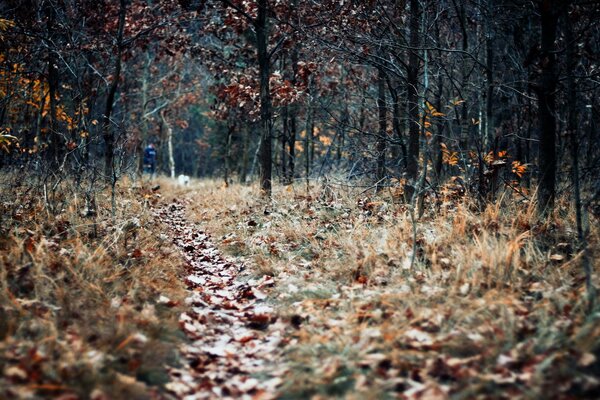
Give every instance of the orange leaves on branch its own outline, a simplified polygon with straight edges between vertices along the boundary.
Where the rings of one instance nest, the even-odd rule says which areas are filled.
[[[0,18],[0,31],[6,31],[10,28],[14,27],[15,25],[15,23],[13,21],[5,19]]]
[[[522,164],[520,161],[516,160],[512,162],[512,172],[518,176],[520,178],[524,175],[527,170],[527,166],[526,164]]]
[[[483,159],[485,163],[490,164],[490,165],[495,163],[508,157],[508,152],[504,150],[502,150],[495,153],[491,151],[486,154]]]
[[[442,143],[441,145],[442,151],[442,159],[443,163],[448,164],[446,165],[454,166],[458,165],[459,159],[458,152],[452,151],[449,150],[446,144]]]
[[[447,115],[443,113],[438,111],[430,102],[426,101],[425,100],[426,111],[427,115],[428,115],[432,117],[443,117]]]

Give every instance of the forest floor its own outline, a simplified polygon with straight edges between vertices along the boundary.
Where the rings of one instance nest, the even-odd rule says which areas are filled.
[[[354,188],[294,185],[275,188],[271,203],[262,200],[255,186],[232,185],[227,188],[217,181],[193,181],[189,188],[180,188],[163,178],[160,189],[120,185],[118,215],[111,217],[109,191],[98,194],[94,211],[84,199],[67,198],[67,191],[43,198],[13,178],[1,192],[0,397],[17,398],[53,397],[106,399],[119,398],[223,397],[286,398],[404,398],[408,399],[481,398],[596,398],[600,396],[600,312],[589,309],[582,263],[586,258],[592,264],[594,285],[599,286],[600,231],[596,220],[591,220],[587,255],[575,248],[574,218],[567,203],[558,205],[555,215],[545,221],[537,221],[532,204],[507,196],[481,211],[449,191],[427,205],[423,216],[413,224],[409,209],[390,192],[373,198]]]

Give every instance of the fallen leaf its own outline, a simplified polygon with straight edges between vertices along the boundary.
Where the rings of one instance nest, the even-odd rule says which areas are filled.
[[[27,373],[25,370],[18,366],[10,366],[12,367],[8,367],[4,370],[4,374],[7,378],[17,380],[21,380],[23,381],[27,379]]]
[[[582,367],[588,367],[596,362],[596,356],[591,353],[587,352],[583,354],[582,355],[578,361],[578,365]]]

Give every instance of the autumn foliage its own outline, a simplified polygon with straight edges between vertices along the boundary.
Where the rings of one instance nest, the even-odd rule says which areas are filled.
[[[596,1],[334,0],[126,0],[36,1],[4,0],[0,5],[0,398],[116,399],[121,398],[391,398],[414,399],[477,398],[599,398],[598,252],[600,204],[599,109],[600,4]]]

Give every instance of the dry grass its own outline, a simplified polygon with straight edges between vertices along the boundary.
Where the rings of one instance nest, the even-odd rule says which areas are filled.
[[[351,189],[313,187],[309,195],[299,187],[277,187],[270,205],[255,197],[256,188],[236,185],[225,189],[219,182],[195,181],[193,218],[202,223],[228,254],[246,259],[257,275],[272,274],[278,283],[272,295],[282,318],[296,326],[285,355],[288,369],[283,398],[330,397],[365,398],[399,397],[414,398],[500,398],[599,397],[600,351],[600,313],[587,313],[581,254],[575,251],[573,215],[567,203],[559,203],[554,216],[545,222],[536,221],[533,205],[506,196],[480,213],[464,200],[448,200],[429,205],[417,226],[417,242],[413,244],[413,226],[406,207],[394,203],[391,193],[372,199]],[[590,257],[598,286],[599,231],[596,221],[591,221]],[[412,251],[416,252],[411,268]]]
[[[71,182],[66,182],[56,190],[58,194],[53,200],[63,208],[55,214],[49,212],[42,192],[24,185],[13,187],[14,180],[4,175],[0,202],[2,221],[0,241],[0,398],[40,398],[71,394],[79,398],[146,398],[163,393],[162,386],[168,378],[164,365],[177,363],[177,343],[183,340],[177,322],[180,308],[176,303],[185,297],[185,289],[181,279],[183,263],[167,239],[159,235],[160,229],[153,220],[148,204],[157,197],[147,188],[136,188],[127,182],[120,184],[118,190],[118,215],[112,219],[109,189],[95,192],[97,216],[82,216],[87,206]],[[161,295],[172,299],[170,304],[158,300]]]

